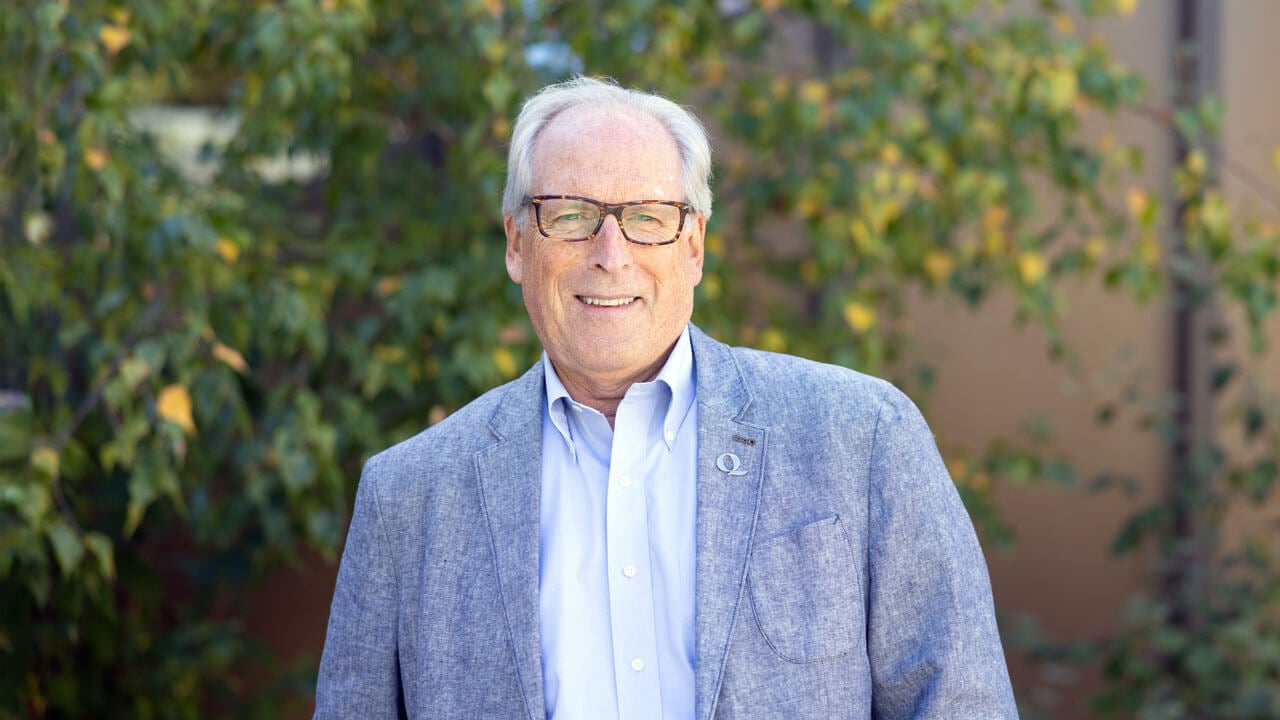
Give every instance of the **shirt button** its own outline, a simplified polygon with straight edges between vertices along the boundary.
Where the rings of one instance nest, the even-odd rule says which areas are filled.
[[[573,407],[573,409],[578,412],[583,412],[583,408],[581,405],[575,404],[571,406]]]
[[[637,569],[635,565],[629,564],[624,567],[622,571],[625,577],[629,578],[633,578],[637,573]]]
[[[665,437],[668,442],[674,441],[675,437],[675,432],[670,430],[665,432]]]
[[[634,671],[639,672],[644,669],[644,664],[643,660],[639,658],[636,658],[631,661],[631,666]]]
[[[630,487],[632,483],[631,477],[627,475],[619,476],[618,482],[620,486],[625,489]]]

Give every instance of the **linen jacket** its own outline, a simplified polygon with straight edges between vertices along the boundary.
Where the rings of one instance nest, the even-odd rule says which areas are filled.
[[[783,355],[725,346],[691,327],[698,409],[695,650],[696,719],[775,718],[993,719],[1017,717],[994,616],[986,566],[973,529],[925,422],[910,400],[888,383],[847,369]],[[364,467],[337,582],[319,676],[315,718],[544,718],[538,597],[539,509],[544,381],[540,363],[519,378],[489,392],[424,432],[372,457]]]

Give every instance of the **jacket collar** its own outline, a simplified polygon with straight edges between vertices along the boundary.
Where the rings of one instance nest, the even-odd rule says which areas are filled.
[[[692,328],[698,404],[697,503],[696,611],[695,628],[696,667],[695,688],[696,718],[711,720],[722,682],[732,629],[741,606],[746,579],[747,561],[755,528],[767,437],[767,428],[749,421],[752,399],[733,354],[727,346]]]
[[[519,682],[529,720],[541,720],[545,715],[542,683],[538,591],[541,452],[541,410],[545,395],[542,364],[541,360],[521,377],[507,385],[488,426],[495,442],[477,452],[475,458],[482,510],[488,526],[490,542],[496,565],[501,604],[506,617]]]

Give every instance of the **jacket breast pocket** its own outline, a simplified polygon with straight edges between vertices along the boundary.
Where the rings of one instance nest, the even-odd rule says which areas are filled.
[[[759,630],[775,653],[792,663],[805,663],[834,658],[864,646],[865,620],[861,587],[861,574],[850,543],[838,516],[832,516],[759,543],[752,552],[749,569],[748,588]]]

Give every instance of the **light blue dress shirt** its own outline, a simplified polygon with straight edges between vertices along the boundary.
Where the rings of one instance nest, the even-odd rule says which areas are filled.
[[[687,327],[655,380],[631,385],[618,408],[613,430],[602,413],[573,401],[544,356],[547,403],[543,418],[539,591],[543,680],[547,717],[562,720],[617,718],[621,720],[688,720],[695,713],[694,664],[697,418],[693,359]]]

